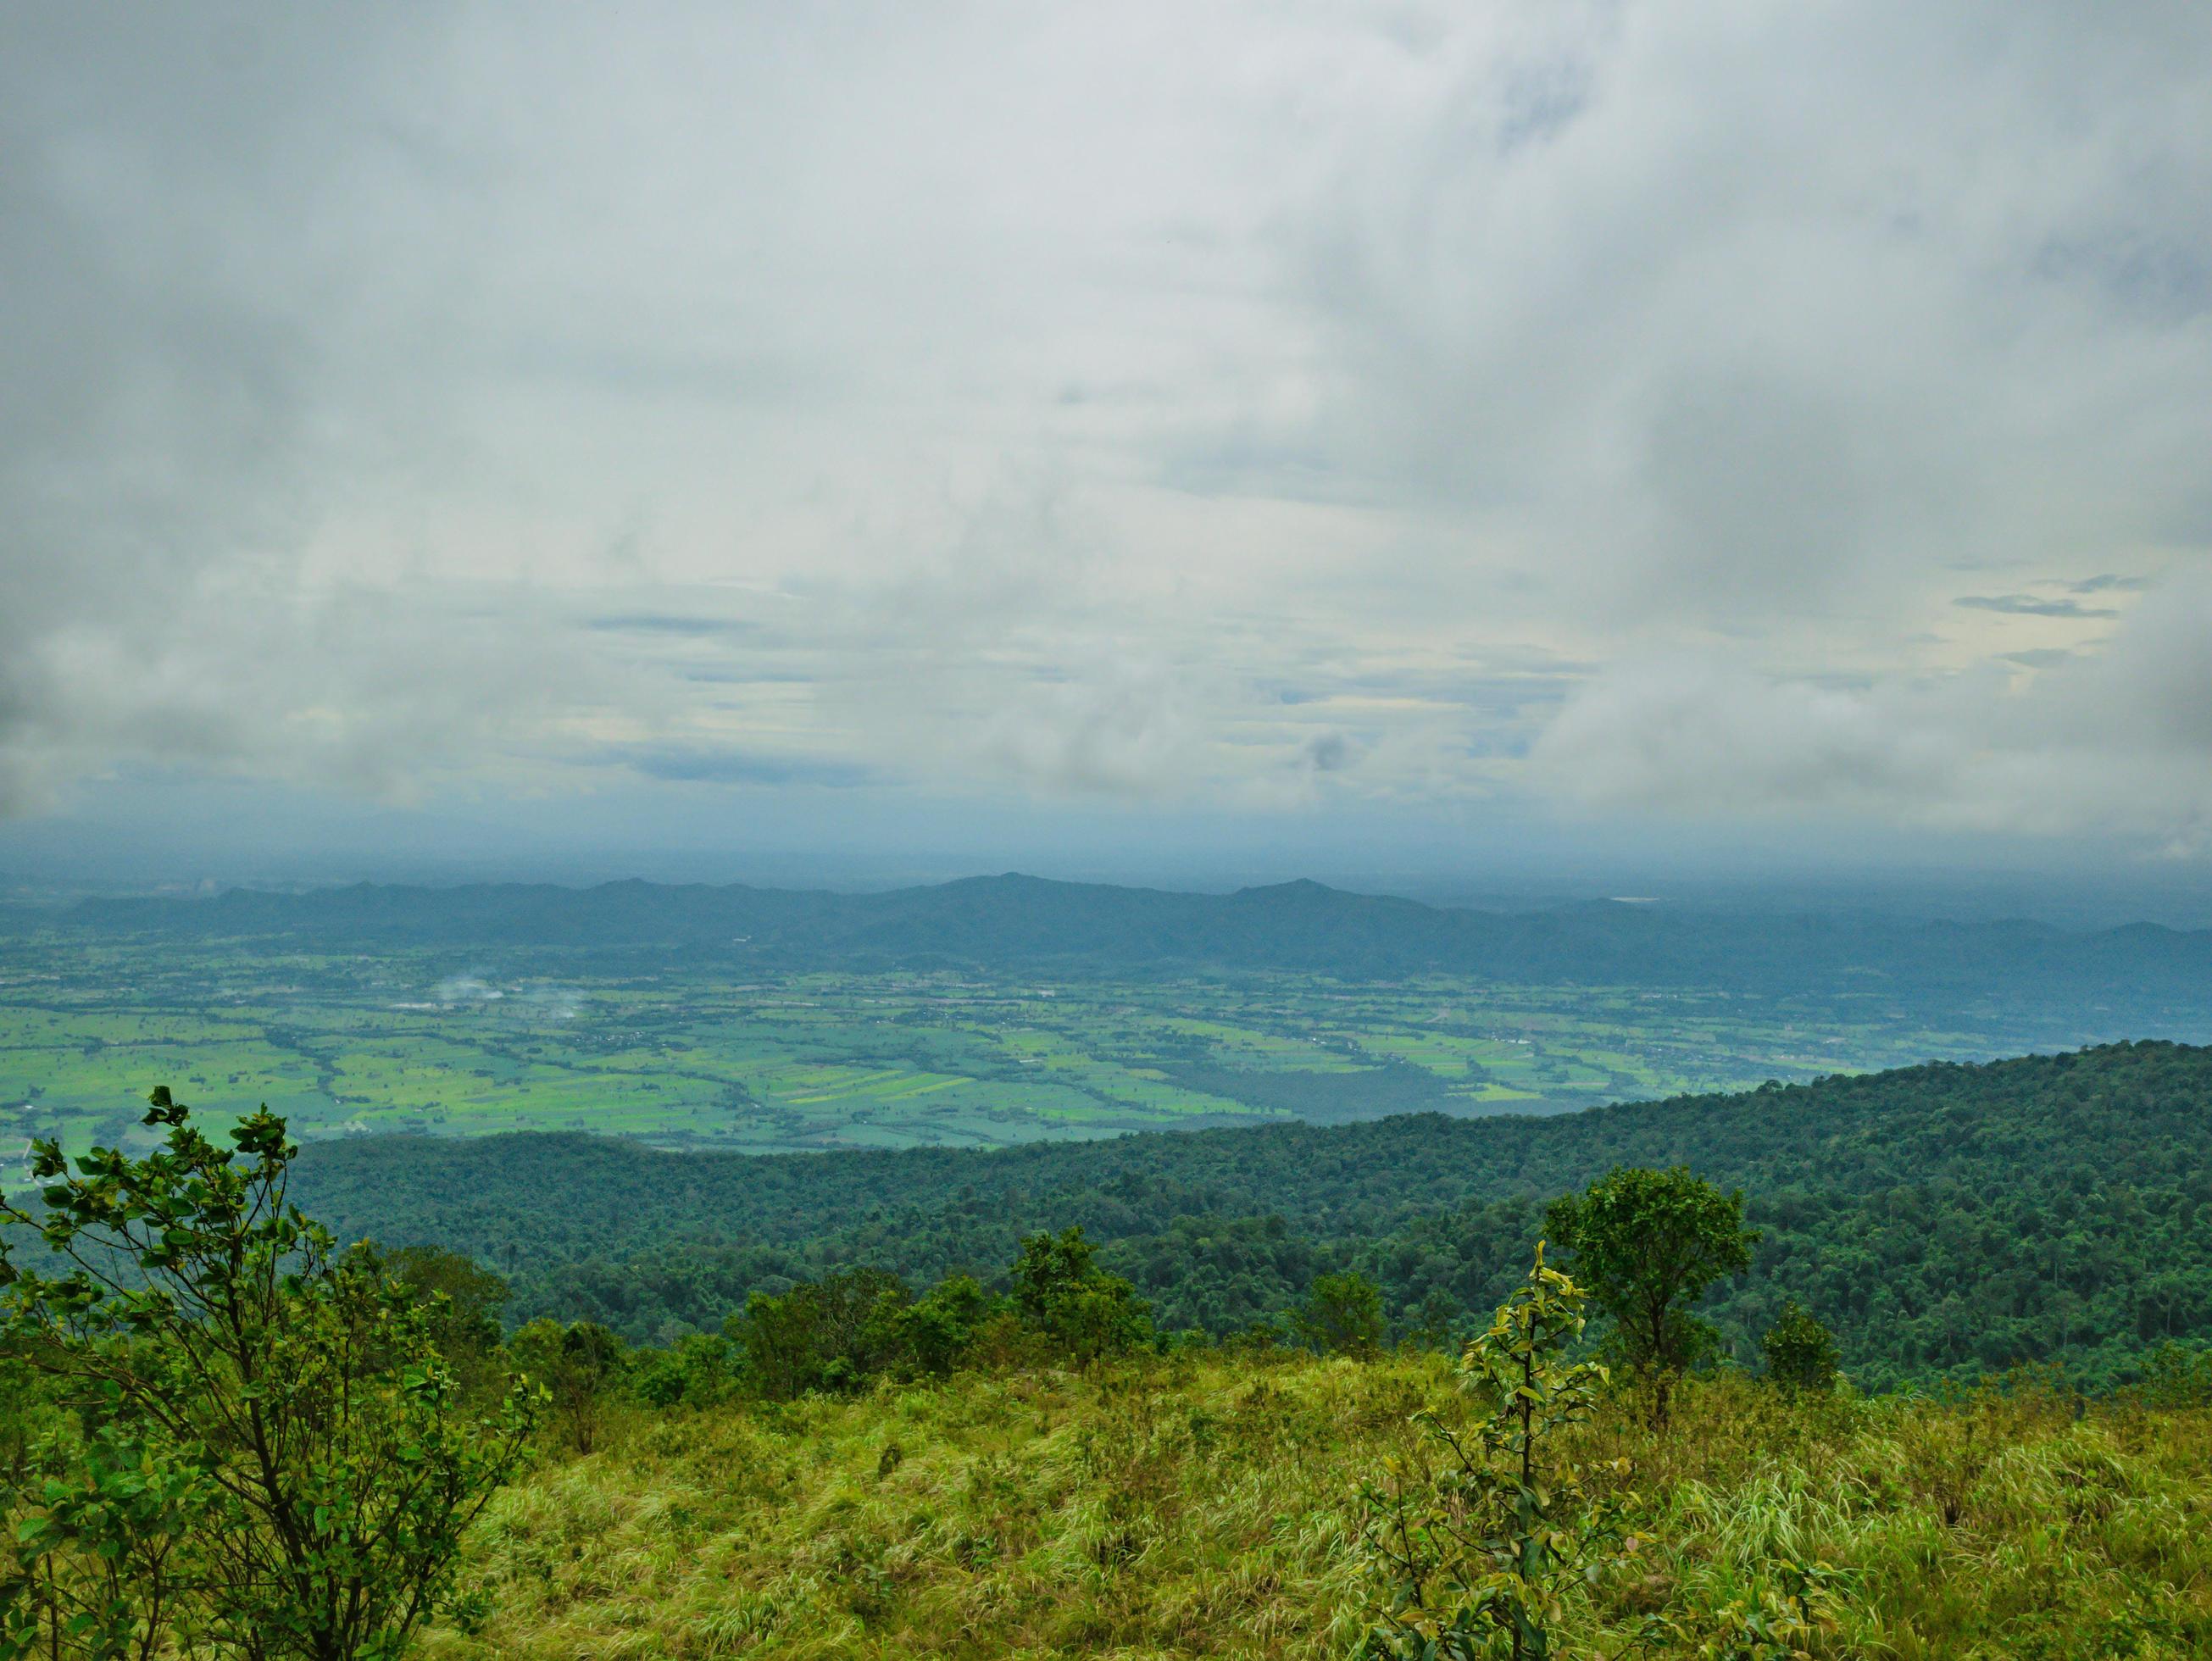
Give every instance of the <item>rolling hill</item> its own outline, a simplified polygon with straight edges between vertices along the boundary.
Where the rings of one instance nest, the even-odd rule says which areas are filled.
[[[1158,973],[1200,968],[1279,970],[1365,980],[1446,974],[1504,983],[1694,988],[1760,993],[1852,990],[2085,1007],[2124,1013],[2144,1035],[2191,1036],[2212,1011],[2212,931],[2178,931],[2146,924],[2083,933],[2029,922],[1917,922],[1880,916],[1721,912],[1599,901],[1525,913],[1458,910],[1295,882],[1213,895],[1061,882],[1011,874],[874,894],[622,882],[581,889],[539,885],[481,885],[439,889],[363,885],[290,894],[237,889],[210,900],[88,900],[64,915],[69,926],[94,933],[299,943],[365,949],[404,946],[548,948],[723,960],[765,970],[951,966],[1060,972]]]
[[[926,1281],[957,1269],[995,1275],[1024,1231],[1081,1223],[1158,1304],[1167,1323],[1229,1330],[1285,1309],[1322,1268],[1357,1265],[1379,1280],[1401,1329],[1488,1307],[1524,1261],[1544,1200],[1620,1164],[1688,1166],[1747,1192],[1765,1238],[1753,1273],[1716,1306],[1731,1338],[1746,1342],[1785,1294],[1807,1299],[1837,1329],[1854,1365],[1874,1378],[1966,1373],[2046,1359],[2109,1378],[2158,1342],[2212,1338],[2212,1050],[2147,1043],[1975,1066],[1936,1065],[1535,1119],[1406,1116],[1366,1123],[1156,1135],[986,1152],[934,1149],[764,1158],[665,1153],[588,1136],[367,1140],[311,1147],[298,1167],[296,1196],[343,1235],[438,1243],[493,1263],[516,1283],[518,1314],[592,1315],[641,1337],[716,1322],[750,1289],[866,1261]]]

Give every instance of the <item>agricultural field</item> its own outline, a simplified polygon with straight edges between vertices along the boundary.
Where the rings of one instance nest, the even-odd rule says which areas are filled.
[[[11,940],[0,979],[0,1171],[15,1182],[30,1136],[137,1145],[138,1103],[156,1082],[218,1119],[266,1101],[307,1138],[398,1132],[465,1135],[520,1129],[584,1130],[635,1137],[660,1146],[770,1152],[925,1144],[978,1146],[1295,1118],[1332,1123],[1404,1111],[1554,1112],[1602,1102],[1992,1053],[2004,1040],[1989,1032],[1914,1026],[1879,1004],[1419,980],[1371,985],[1267,973],[1143,982],[997,979],[951,972],[815,973],[754,981],[678,964],[609,973],[603,958],[535,952],[461,961],[434,951],[312,956],[53,938]]]

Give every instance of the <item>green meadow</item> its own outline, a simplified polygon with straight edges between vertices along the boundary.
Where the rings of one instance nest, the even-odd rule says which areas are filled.
[[[769,1152],[928,1144],[972,1147],[1291,1119],[1329,1123],[1403,1111],[1537,1112],[1992,1052],[2002,1033],[1913,1026],[1872,1002],[1421,979],[1376,984],[1285,974],[1217,975],[1164,981],[1046,980],[952,972],[811,973],[750,981],[677,962],[614,974],[589,953],[256,953],[235,948],[104,942],[58,934],[17,936],[0,969],[0,1110],[10,1166],[30,1135],[56,1135],[73,1148],[136,1136],[136,1104],[159,1081],[217,1119],[266,1101],[311,1139],[391,1131],[464,1135],[525,1129],[578,1129],[634,1136],[661,1146]]]
[[[465,1575],[496,1611],[479,1631],[435,1630],[422,1646],[434,1661],[566,1661],[575,1657],[1345,1657],[1388,1601],[1360,1543],[1357,1486],[1427,1456],[1413,1414],[1465,1416],[1444,1360],[1407,1351],[1364,1365],[1293,1354],[1212,1352],[1071,1372],[965,1373],[945,1384],[885,1384],[869,1396],[637,1415],[587,1457],[556,1452],[495,1502],[469,1543]],[[1692,1380],[1671,1434],[1655,1435],[1612,1405],[1577,1436],[1574,1454],[1632,1506],[1641,1563],[1570,1603],[1553,1654],[1614,1658],[1881,1658],[1882,1661],[2181,1661],[2212,1641],[2212,1413],[2125,1400],[2085,1404],[2033,1384],[1938,1398],[1875,1397],[1794,1404],[1737,1374]],[[1765,1626],[1784,1561],[1820,1563],[1835,1591],[1805,1631]],[[1678,1642],[1654,1643],[1644,1621],[1663,1607],[1686,1631]]]

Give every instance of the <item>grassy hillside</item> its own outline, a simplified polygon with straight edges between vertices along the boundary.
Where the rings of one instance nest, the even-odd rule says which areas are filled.
[[[941,1387],[886,1387],[873,1396],[642,1420],[611,1447],[583,1459],[555,1458],[499,1501],[472,1541],[470,1569],[496,1610],[481,1634],[437,1633],[424,1649],[433,1658],[987,1656],[1341,1656],[1373,1608],[1352,1491],[1392,1456],[1419,1457],[1413,1411],[1461,1412],[1442,1358],[1407,1355],[1370,1364],[1213,1353],[1102,1371],[961,1377]],[[1792,1409],[1764,1387],[1729,1377],[1693,1389],[1664,1440],[1610,1415],[1578,1435],[1583,1458],[1632,1461],[1637,1529],[1650,1541],[1641,1573],[1609,1581],[1574,1622],[1577,1636],[1613,1654],[1642,1615],[1664,1606],[1695,1627],[1753,1594],[1778,1555],[1823,1559],[1843,1573],[1836,1618],[1815,1653],[1892,1658],[2181,1658],[2212,1652],[2212,1410],[2074,1402],[2039,1391]]]
[[[1400,1332],[1493,1305],[1524,1263],[1540,1202],[1621,1165],[1682,1165],[1751,1196],[1753,1221],[1767,1232],[1753,1273],[1711,1311],[1740,1346],[1795,1294],[1837,1329],[1849,1365],[1870,1381],[1980,1374],[2025,1361],[2056,1360],[2090,1383],[2116,1383],[2157,1342],[2212,1336],[2212,1050],[2148,1043],[1972,1067],[1943,1065],[1540,1119],[1413,1116],[1343,1127],[1290,1126],[979,1152],[934,1150],[777,1158],[665,1154],[588,1137],[379,1141],[310,1148],[297,1174],[301,1199],[343,1234],[439,1244],[490,1262],[517,1286],[516,1315],[592,1316],[642,1340],[714,1325],[751,1289],[866,1262],[927,1281],[958,1269],[994,1277],[1025,1231],[1081,1223],[1158,1308],[1164,1325],[1230,1332],[1286,1308],[1322,1269],[1354,1265],[1379,1280]]]

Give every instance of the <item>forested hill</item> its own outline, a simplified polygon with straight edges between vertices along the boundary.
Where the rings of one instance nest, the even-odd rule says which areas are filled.
[[[1214,895],[1056,882],[1009,874],[872,895],[623,882],[588,888],[498,884],[438,889],[363,885],[290,895],[237,889],[210,900],[87,901],[64,916],[84,930],[207,939],[280,940],[322,947],[554,948],[725,960],[763,970],[974,965],[997,970],[1146,973],[1204,966],[1292,970],[1369,978],[1440,973],[1512,982],[1767,991],[1848,989],[1905,994],[1917,989],[2075,1002],[2086,1009],[2185,1010],[2201,1019],[2212,995],[2212,932],[2179,932],[2144,924],[2084,934],[2030,922],[1924,922],[1870,916],[1764,915],[1603,902],[1522,913],[1448,909],[1297,882]],[[2137,1019],[2132,1030],[2186,1032]]]
[[[2109,1378],[2150,1343],[2212,1335],[2212,1050],[2148,1042],[1975,1066],[1940,1065],[1536,1119],[1410,1116],[1359,1124],[1160,1135],[988,1152],[936,1149],[766,1158],[668,1154],[583,1136],[367,1141],[311,1147],[298,1168],[297,1197],[343,1235],[439,1243],[494,1263],[516,1282],[519,1313],[590,1314],[641,1336],[713,1323],[749,1288],[864,1261],[927,1279],[958,1268],[994,1275],[1024,1231],[1081,1222],[1158,1304],[1167,1323],[1229,1330],[1287,1307],[1321,1269],[1357,1264],[1380,1279],[1401,1329],[1489,1307],[1522,1262],[1541,1201],[1620,1165],[1683,1165],[1751,1195],[1753,1220],[1768,1232],[1755,1271],[1716,1311],[1732,1335],[1755,1329],[1786,1293],[1802,1297],[1837,1329],[1854,1364],[1874,1378],[1974,1371],[2046,1358]]]

